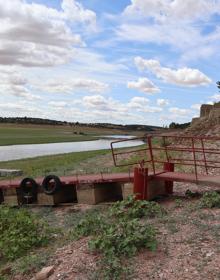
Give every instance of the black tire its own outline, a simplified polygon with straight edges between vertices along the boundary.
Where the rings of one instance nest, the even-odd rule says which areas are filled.
[[[52,195],[58,192],[61,188],[62,183],[61,182],[59,178],[55,175],[49,175],[45,177],[42,183],[43,191],[48,195]],[[53,181],[53,185],[51,187],[51,181]]]
[[[20,184],[20,190],[22,199],[22,203],[31,203],[37,201],[38,185],[34,179],[27,177],[23,179]]]

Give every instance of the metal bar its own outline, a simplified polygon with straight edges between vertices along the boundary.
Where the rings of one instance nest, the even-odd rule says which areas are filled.
[[[208,176],[208,170],[207,166],[206,155],[204,145],[203,139],[201,139],[201,143],[203,151],[203,155],[205,164],[206,173]]]
[[[166,140],[166,136],[163,136],[163,141],[165,149],[166,156],[167,160],[167,162],[169,162],[169,158],[167,149]]]
[[[151,141],[152,137],[150,136],[148,136],[147,139],[149,149],[150,153],[150,157],[152,165],[153,172],[155,175],[155,167],[153,153],[152,149],[152,145]]]
[[[189,152],[193,152],[193,150],[189,148],[181,148],[173,146],[171,147],[167,147],[167,150],[170,151],[180,151]],[[220,149],[204,149],[204,150],[206,153],[215,154],[220,154]],[[165,148],[157,147],[153,147],[153,150],[164,150],[165,152]],[[203,153],[203,150],[198,148],[195,148],[195,151],[199,153]],[[217,152],[218,150],[219,152],[219,153]]]
[[[194,143],[194,139],[192,136],[191,140],[192,138],[192,142],[193,156],[194,160],[195,168],[196,181],[198,181],[197,167],[196,156]]]
[[[128,151],[122,152],[114,153],[114,155],[120,155],[125,154],[136,153],[137,152],[149,150],[148,148],[144,149],[140,149],[132,151]]]

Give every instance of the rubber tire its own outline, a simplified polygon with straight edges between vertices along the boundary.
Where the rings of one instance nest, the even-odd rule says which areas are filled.
[[[42,183],[43,190],[45,194],[50,195],[52,195],[58,192],[61,188],[62,184],[59,178],[55,175],[49,175],[45,177]],[[51,189],[48,188],[48,186],[51,180],[55,181],[54,182],[54,187]]]
[[[38,186],[38,185],[34,179],[32,178],[27,177],[25,178],[21,181],[21,182],[19,186],[20,188],[22,198],[25,202],[25,196],[26,196],[31,193],[32,200],[35,201],[37,200]],[[29,187],[27,187],[27,183],[30,183],[31,184],[31,188]]]

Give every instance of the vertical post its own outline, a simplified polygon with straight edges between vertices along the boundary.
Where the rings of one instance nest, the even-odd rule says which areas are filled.
[[[195,147],[194,138],[193,137],[191,138],[192,142],[192,148],[194,163],[195,173],[196,179],[196,183],[198,181],[197,166],[196,156],[196,152]]]
[[[147,195],[148,177],[148,168],[141,168],[135,167],[134,170],[134,185],[133,192],[136,196],[136,199],[141,200],[147,199]]]
[[[148,142],[148,146],[150,154],[150,158],[152,165],[154,176],[155,174],[155,168],[154,159],[152,145],[152,140],[151,142],[152,138],[153,137],[149,136],[147,138]]]
[[[165,189],[167,194],[172,194],[173,192],[173,182],[171,181],[167,181],[163,182],[165,183]],[[174,163],[167,162],[165,163],[164,164],[164,168],[163,168],[165,172],[174,172]]]
[[[207,176],[208,174],[208,169],[207,165],[206,154],[204,145],[203,138],[201,138],[202,149],[203,153],[204,160],[206,172]]]

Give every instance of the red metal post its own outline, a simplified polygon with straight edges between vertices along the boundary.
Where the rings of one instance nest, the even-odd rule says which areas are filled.
[[[136,196],[136,199],[142,200],[147,199],[147,195],[148,177],[148,168],[141,168],[135,167],[134,170],[134,185],[133,192]]]
[[[172,194],[173,192],[173,182],[171,181],[165,181],[164,184],[165,182],[165,187],[167,194]],[[163,168],[165,172],[174,172],[174,163],[166,162],[168,163],[164,163],[164,168]]]

